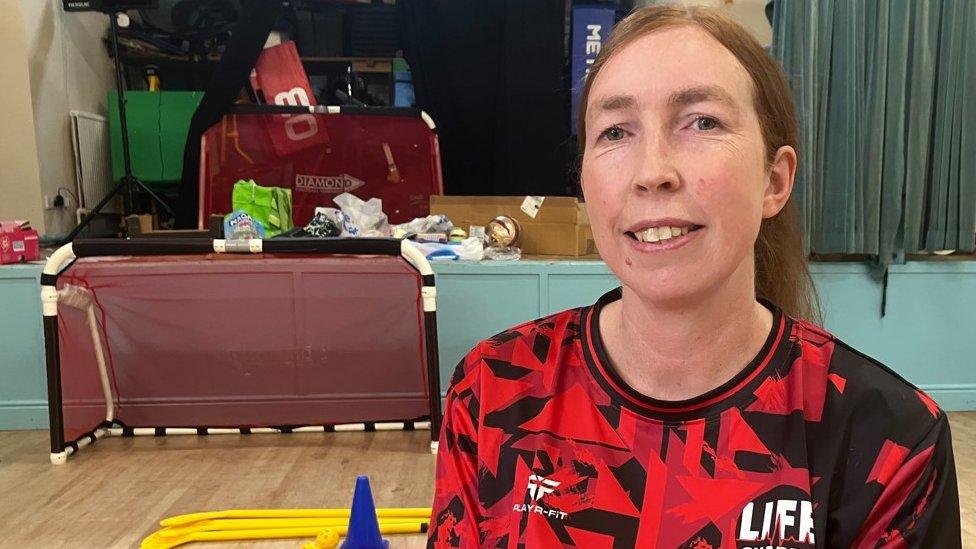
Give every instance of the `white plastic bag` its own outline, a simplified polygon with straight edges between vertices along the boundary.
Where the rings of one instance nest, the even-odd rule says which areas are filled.
[[[463,240],[460,244],[458,253],[461,260],[481,261],[484,257],[484,246],[482,240],[477,237],[470,237]]]
[[[341,208],[344,219],[342,236],[381,237],[388,237],[391,233],[387,216],[382,209],[382,200],[375,198],[365,201],[349,193],[344,193],[337,196],[332,200]]]
[[[440,214],[436,214],[421,218],[416,218],[409,222],[393,226],[393,233],[395,236],[400,235],[435,233],[449,233],[453,226],[452,222],[445,216]]]

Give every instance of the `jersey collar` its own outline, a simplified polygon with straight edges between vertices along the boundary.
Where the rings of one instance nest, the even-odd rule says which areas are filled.
[[[720,386],[704,394],[687,400],[671,401],[655,399],[642,394],[626,383],[610,365],[599,331],[600,312],[605,305],[622,298],[621,287],[604,294],[594,305],[583,309],[583,328],[581,337],[584,358],[591,373],[600,386],[619,404],[643,416],[666,421],[681,421],[712,416],[727,408],[754,398],[753,392],[772,370],[789,358],[791,321],[778,307],[764,300],[760,300],[763,305],[770,309],[774,316],[771,330],[762,348],[754,358],[739,374]]]

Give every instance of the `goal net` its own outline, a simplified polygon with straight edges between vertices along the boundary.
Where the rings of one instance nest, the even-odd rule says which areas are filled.
[[[49,262],[42,279],[48,368],[52,458],[56,463],[104,435],[245,433],[430,427],[435,441],[440,415],[433,276],[424,257],[393,239],[293,239],[240,242],[198,239],[145,240],[79,240],[60,249]]]

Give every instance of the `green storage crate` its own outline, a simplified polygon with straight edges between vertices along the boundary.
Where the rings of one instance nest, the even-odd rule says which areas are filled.
[[[148,184],[177,182],[182,178],[183,157],[187,133],[191,119],[202,97],[204,92],[164,91],[158,92],[132,91],[126,93],[127,104],[126,109],[132,167],[135,176]],[[121,131],[117,106],[117,92],[111,91],[108,95],[108,105],[113,176],[117,182],[124,175],[124,162],[122,152]]]

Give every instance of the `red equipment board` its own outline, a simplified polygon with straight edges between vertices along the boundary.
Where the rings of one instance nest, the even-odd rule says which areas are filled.
[[[270,107],[252,107],[246,112],[226,115],[221,122],[208,129],[201,138],[200,206],[199,227],[204,228],[209,215],[231,213],[231,190],[236,181],[253,179],[259,185],[292,188],[294,225],[303,226],[310,220],[316,207],[334,207],[333,198],[346,191],[366,200],[380,198],[391,223],[400,223],[429,214],[429,195],[443,193],[438,140],[429,117],[414,109],[328,108],[278,108]],[[285,148],[274,136],[286,125],[300,130]]]

